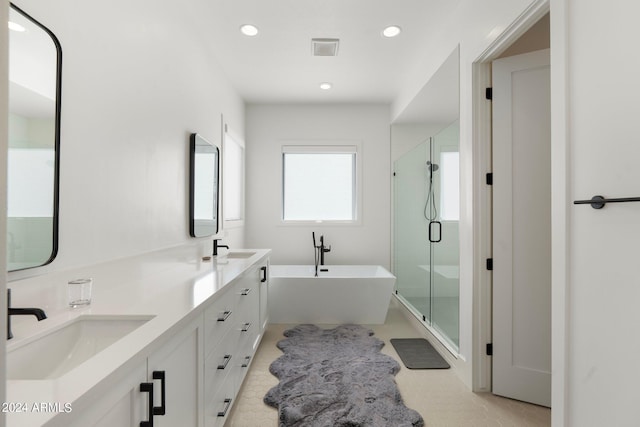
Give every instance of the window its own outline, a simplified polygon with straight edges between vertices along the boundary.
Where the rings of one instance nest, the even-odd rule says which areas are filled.
[[[232,137],[229,133],[225,133],[223,152],[223,169],[224,173],[223,186],[223,193],[224,201],[223,205],[224,213],[224,220],[236,222],[243,220],[244,180],[244,146]]]
[[[441,182],[440,216],[443,221],[459,221],[460,206],[459,163],[459,153],[456,151],[441,151],[440,156]]]
[[[352,222],[356,221],[357,147],[353,146],[283,146],[283,221],[333,221]]]

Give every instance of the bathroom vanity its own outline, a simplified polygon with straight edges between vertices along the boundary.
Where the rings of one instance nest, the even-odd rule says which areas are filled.
[[[222,426],[229,414],[267,324],[267,298],[269,250],[235,251],[207,262],[179,263],[155,275],[124,286],[115,286],[101,296],[97,296],[89,307],[81,310],[60,309],[43,322],[23,322],[8,345],[7,390],[7,426],[170,426],[201,427]]]

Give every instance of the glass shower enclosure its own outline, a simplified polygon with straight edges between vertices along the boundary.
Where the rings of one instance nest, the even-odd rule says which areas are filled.
[[[397,278],[397,296],[439,338],[457,353],[459,345],[459,128],[457,120],[434,136],[430,137],[394,161],[394,273]]]

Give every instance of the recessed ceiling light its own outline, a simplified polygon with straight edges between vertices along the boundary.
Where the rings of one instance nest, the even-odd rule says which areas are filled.
[[[323,90],[328,90],[332,88],[332,84],[328,82],[324,82],[320,84],[320,88]]]
[[[11,30],[19,32],[25,32],[26,30],[26,28],[21,25],[11,21],[8,21],[8,28]]]
[[[400,34],[402,30],[399,26],[393,25],[385,28],[382,32],[383,36],[390,38],[394,37]]]
[[[258,33],[258,29],[256,26],[249,24],[245,24],[240,27],[240,30],[244,35],[249,36],[256,36]]]

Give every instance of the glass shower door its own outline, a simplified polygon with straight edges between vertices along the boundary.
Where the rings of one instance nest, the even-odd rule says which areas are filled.
[[[395,271],[398,294],[403,298],[425,319],[430,317],[431,295],[430,275],[428,269],[431,249],[424,239],[424,219],[422,213],[426,201],[425,184],[425,162],[429,147],[429,140],[420,144],[394,163],[394,219],[395,243],[394,247]]]
[[[436,330],[451,344],[457,349],[459,345],[459,205],[460,198],[459,187],[459,131],[457,122],[442,131],[431,139],[431,162],[438,165],[437,170],[434,174],[434,187],[435,201],[438,208],[437,220],[441,231],[436,242],[432,242],[431,283],[432,304],[431,317],[431,325]]]

